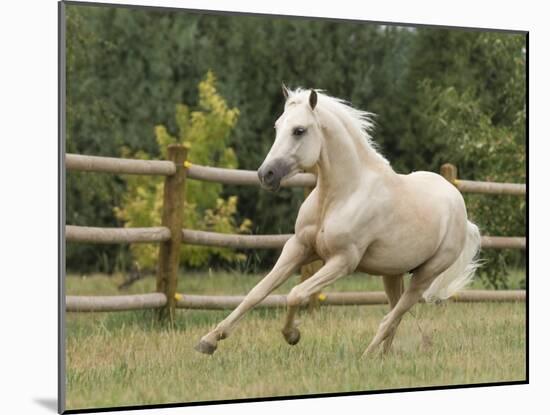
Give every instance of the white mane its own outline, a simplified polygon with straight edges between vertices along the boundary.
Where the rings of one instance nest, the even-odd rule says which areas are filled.
[[[350,127],[355,131],[357,136],[362,138],[369,148],[386,163],[389,164],[388,160],[378,151],[378,146],[372,139],[370,132],[375,128],[372,119],[375,114],[354,108],[345,100],[324,94],[322,90],[316,90],[318,97],[318,104],[328,109],[332,113],[342,120],[346,126]],[[289,92],[288,104],[303,102],[307,102],[310,91],[309,89],[298,88]]]

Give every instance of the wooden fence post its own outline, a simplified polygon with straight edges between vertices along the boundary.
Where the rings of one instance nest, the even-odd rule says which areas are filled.
[[[166,306],[160,310],[159,317],[162,319],[168,317],[171,324],[174,320],[176,301],[175,295],[177,291],[177,282],[182,238],[183,212],[185,197],[185,189],[186,169],[183,164],[186,160],[189,147],[185,145],[173,144],[168,146],[168,160],[174,162],[176,169],[175,174],[165,177],[163,201],[162,226],[169,228],[171,235],[170,239],[161,243],[159,251],[159,257],[156,286],[157,292],[165,293],[167,300]]]
[[[301,267],[301,280],[302,282],[306,280],[318,271],[323,265],[323,260],[317,260],[312,262]],[[308,304],[308,311],[311,312],[319,307],[319,292],[318,292],[311,295]],[[309,187],[304,187],[304,195],[306,199],[313,189]]]
[[[453,164],[447,163],[441,166],[440,170],[440,174],[448,181],[452,184],[456,186],[457,174],[457,168]]]

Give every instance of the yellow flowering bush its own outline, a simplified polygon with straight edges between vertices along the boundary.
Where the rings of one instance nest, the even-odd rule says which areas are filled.
[[[191,110],[187,105],[181,104],[176,105],[176,116],[177,134],[171,135],[164,125],[155,126],[155,136],[162,158],[166,159],[168,144],[184,143],[189,145],[188,160],[196,164],[230,168],[237,168],[237,158],[232,148],[226,146],[226,142],[238,119],[239,113],[238,108],[230,108],[216,90],[216,80],[214,74],[209,71],[204,80],[199,83],[199,101],[197,110]],[[247,218],[237,224],[236,216],[238,200],[237,196],[221,197],[222,184],[188,180],[186,184],[186,191],[183,221],[186,228],[226,233],[246,233],[250,231],[251,221]],[[122,199],[121,206],[115,208],[115,214],[128,227],[142,227],[157,226],[161,225],[163,192],[163,177],[130,176],[126,178],[127,190]],[[200,247],[182,244],[182,263],[195,267],[207,264],[213,256],[228,262],[235,262],[245,259],[245,255],[228,248]],[[135,260],[142,268],[152,269],[156,267],[158,256],[158,244],[133,244],[130,249]],[[133,153],[127,148],[122,148],[123,156],[150,160],[150,155],[142,151]]]

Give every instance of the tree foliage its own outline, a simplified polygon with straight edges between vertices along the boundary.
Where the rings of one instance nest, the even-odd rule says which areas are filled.
[[[66,140],[65,147],[67,152],[80,154],[120,156],[113,138],[121,133],[112,96],[103,89],[103,80],[109,77],[105,64],[107,55],[114,53],[112,41],[100,31],[95,29],[97,22],[103,18],[99,8],[81,8],[69,6],[67,10],[66,31],[67,62],[66,69]],[[105,174],[72,172],[66,176],[66,224],[86,226],[121,226],[113,215],[112,207],[118,205],[121,195],[124,190],[124,183],[120,178]],[[66,264],[68,269],[82,272],[97,271],[111,271],[115,268],[124,268],[127,261],[127,247],[120,245],[67,244],[66,253]]]
[[[421,41],[433,45],[454,44],[461,53],[440,48],[429,60],[426,54],[418,65],[442,68],[436,75],[417,82],[416,107],[419,113],[418,121],[423,131],[422,141],[428,143],[427,151],[434,155],[427,167],[435,170],[443,163],[450,162],[458,166],[459,176],[465,179],[500,182],[526,183],[526,153],[525,63],[524,42],[523,38],[489,33],[471,33],[467,37],[458,39],[450,32],[430,32],[420,33]],[[465,195],[469,214],[485,235],[512,236],[525,236],[526,222],[526,199],[512,196]],[[517,264],[524,257],[508,250],[483,251],[485,266],[480,269],[487,283],[496,287],[506,287],[506,267]],[[411,139],[409,154],[413,154],[415,145]]]

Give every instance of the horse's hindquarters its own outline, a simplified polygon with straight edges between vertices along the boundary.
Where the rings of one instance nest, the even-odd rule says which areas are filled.
[[[464,202],[461,194],[440,176],[429,172],[419,172],[400,177],[400,185],[388,193],[390,197],[369,225],[367,232],[372,232],[373,240],[367,248],[359,264],[358,269],[371,274],[395,275],[413,271],[431,259],[442,250],[457,252],[447,252],[452,256],[456,256],[461,252],[464,241],[464,231],[467,220]]]

